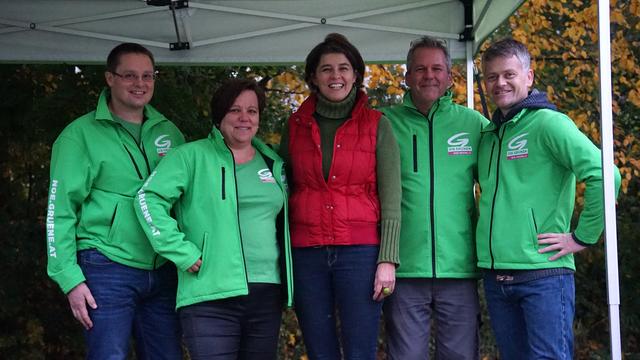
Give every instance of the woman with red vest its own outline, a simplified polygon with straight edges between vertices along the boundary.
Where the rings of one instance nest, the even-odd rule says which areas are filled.
[[[395,281],[395,268],[398,263],[398,248],[401,193],[399,149],[388,120],[379,112],[369,108],[367,95],[360,89],[363,83],[365,64],[358,50],[341,34],[329,34],[323,42],[314,47],[306,58],[305,81],[313,92],[289,119],[284,130],[280,151],[289,168],[291,192],[289,205],[291,239],[293,250],[295,308],[310,359],[340,359],[342,353],[345,359],[376,359],[378,326],[383,298],[393,292]],[[340,318],[340,338],[338,338],[336,315]]]

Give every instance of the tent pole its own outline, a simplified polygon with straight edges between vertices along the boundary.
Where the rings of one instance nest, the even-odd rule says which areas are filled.
[[[474,109],[474,97],[473,76],[474,72],[473,49],[473,41],[466,41],[466,76],[466,85],[467,103],[467,107]]]
[[[609,1],[599,0],[598,5],[599,56],[600,72],[601,106],[601,118],[602,158],[605,216],[605,242],[608,298],[610,325],[611,359],[616,360],[621,359],[621,347],[619,309],[620,304],[617,247],[616,216],[614,182],[614,170],[612,105],[610,26]]]

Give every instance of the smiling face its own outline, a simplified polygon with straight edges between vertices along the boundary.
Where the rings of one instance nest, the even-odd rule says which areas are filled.
[[[219,129],[224,137],[226,144],[232,148],[240,148],[251,144],[252,139],[258,131],[259,121],[259,109],[258,98],[255,92],[251,90],[245,90],[240,93],[226,114],[221,120]]]
[[[405,82],[410,88],[412,100],[417,109],[424,113],[427,113],[435,101],[445,94],[452,82],[445,55],[440,48],[416,48],[412,58],[411,67],[407,70]]]
[[[142,76],[146,74],[154,75],[154,70],[153,63],[147,55],[136,53],[127,53],[120,56],[118,64],[115,73],[109,72],[105,72],[105,78],[107,83],[111,90],[110,107],[113,112],[117,115],[124,118],[128,118],[127,114],[134,113],[142,114],[145,105],[149,103],[154,93],[154,85],[153,76],[151,76],[150,81],[143,81]],[[124,78],[129,74],[137,75],[133,81],[129,81]]]
[[[483,64],[484,80],[486,90],[492,100],[505,116],[509,110],[528,96],[528,91],[533,83],[534,75],[532,69],[526,69],[517,57],[514,55],[510,57],[499,56]]]
[[[351,91],[356,81],[356,74],[351,64],[345,55],[340,53],[329,53],[321,56],[319,64],[313,76],[312,82],[317,86],[318,90],[324,97],[333,102],[338,102],[344,100]]]

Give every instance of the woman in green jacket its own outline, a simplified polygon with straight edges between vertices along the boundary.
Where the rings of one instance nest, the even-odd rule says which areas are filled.
[[[178,269],[177,306],[187,347],[192,359],[275,359],[283,302],[290,306],[292,293],[290,249],[287,216],[287,197],[283,174],[283,162],[274,151],[255,137],[265,102],[264,93],[253,80],[231,79],[218,89],[211,100],[211,112],[215,126],[208,138],[184,145],[169,154],[149,177],[138,193],[137,214],[153,247],[157,252],[175,263]]]

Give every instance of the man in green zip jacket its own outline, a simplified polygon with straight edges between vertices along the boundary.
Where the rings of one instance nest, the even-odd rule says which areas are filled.
[[[73,315],[85,328],[88,359],[126,359],[129,352],[130,336],[134,334],[138,359],[181,359],[180,332],[175,312],[176,268],[154,252],[136,218],[134,210],[134,197],[146,178],[168,151],[184,142],[184,137],[174,124],[148,104],[153,95],[155,75],[153,54],[141,45],[125,42],[115,47],[108,56],[105,77],[109,88],[102,91],[95,110],[75,120],[64,129],[53,145],[50,172],[50,185],[46,221],[46,238],[48,258],[47,272],[67,296]]]
[[[478,359],[478,325],[479,309],[477,289],[478,272],[476,265],[474,227],[476,211],[473,190],[477,172],[477,154],[481,128],[489,122],[476,111],[453,103],[451,91],[451,61],[446,44],[429,37],[424,37],[413,42],[407,56],[406,82],[411,91],[404,96],[403,104],[383,109],[391,124],[400,148],[401,158],[402,193],[400,244],[400,265],[396,272],[397,279],[394,294],[385,300],[384,310],[387,327],[389,359],[428,359],[431,319],[437,323],[436,346],[436,359]]]
[[[479,152],[479,181],[482,192],[479,208],[480,214],[477,229],[478,266],[483,269],[484,286],[492,325],[502,359],[573,359],[573,337],[572,326],[575,306],[574,263],[573,254],[597,243],[603,229],[603,188],[600,150],[578,129],[570,118],[559,112],[546,98],[546,94],[531,88],[534,77],[530,64],[530,54],[523,44],[510,38],[495,43],[483,53],[482,64],[487,92],[497,108],[492,117],[492,123],[483,130]],[[574,232],[569,232],[574,205],[576,180],[585,182],[584,205]],[[616,171],[616,191],[620,182],[620,174]]]

